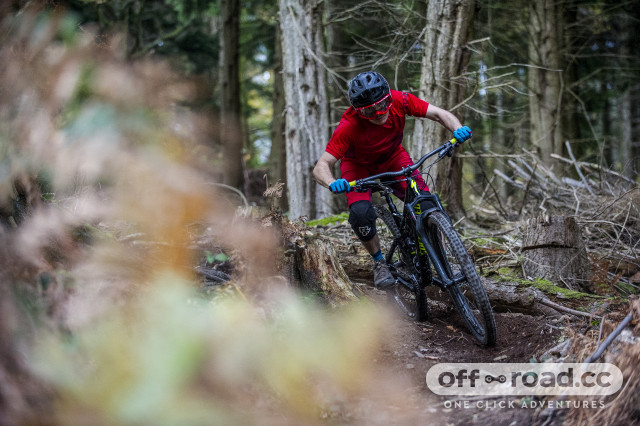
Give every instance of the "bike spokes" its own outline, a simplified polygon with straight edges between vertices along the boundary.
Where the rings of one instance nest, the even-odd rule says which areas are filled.
[[[406,241],[406,237],[400,231],[389,210],[381,206],[375,206],[379,218],[377,225],[382,251],[388,250],[386,259],[392,274],[397,280],[397,284],[386,291],[388,295],[399,307],[401,311],[410,318],[423,322],[427,316],[427,302],[424,290],[421,286],[422,280],[419,270],[416,266]]]

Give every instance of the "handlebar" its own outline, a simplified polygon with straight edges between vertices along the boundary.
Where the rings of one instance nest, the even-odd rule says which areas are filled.
[[[373,183],[379,179],[388,178],[393,178],[401,176],[409,176],[416,170],[421,167],[424,162],[429,158],[437,154],[438,154],[438,160],[446,156],[450,156],[455,146],[459,143],[456,138],[452,138],[441,146],[426,154],[414,164],[394,172],[386,172],[349,182],[350,187],[354,188],[355,191],[364,184]]]

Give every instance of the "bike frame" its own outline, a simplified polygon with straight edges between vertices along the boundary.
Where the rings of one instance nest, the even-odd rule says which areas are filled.
[[[439,246],[435,247],[428,236],[424,225],[429,215],[436,211],[440,211],[450,220],[443,207],[437,194],[424,195],[420,193],[413,174],[427,159],[437,154],[438,158],[434,163],[438,161],[445,156],[450,156],[457,141],[453,139],[440,147],[425,155],[415,164],[396,172],[381,173],[358,181],[350,182],[351,186],[358,186],[370,181],[372,191],[381,192],[385,198],[389,210],[402,234],[408,228],[415,232],[413,236],[416,250],[425,250],[427,255],[437,273],[437,277],[431,276],[431,281],[427,284],[434,284],[443,289],[465,280],[464,276],[454,277],[447,263],[440,261],[444,254]],[[407,186],[403,203],[403,213],[399,212],[391,197],[391,185],[400,181],[396,180],[387,184],[372,182],[384,178],[390,178],[404,176]],[[397,247],[403,243],[402,239],[408,237],[405,235],[394,239],[386,258],[387,264],[391,260]],[[419,208],[419,204],[427,200],[432,201],[436,206],[422,213]],[[413,287],[414,284],[401,281],[404,285]],[[418,269],[421,265],[415,265]]]

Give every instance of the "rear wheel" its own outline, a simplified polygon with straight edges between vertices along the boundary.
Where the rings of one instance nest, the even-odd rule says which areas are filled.
[[[497,337],[496,325],[492,309],[488,297],[473,263],[459,236],[452,226],[447,216],[440,212],[434,212],[428,216],[426,226],[427,236],[435,249],[449,279],[457,282],[447,288],[455,306],[462,316],[472,335],[481,343],[487,346],[495,345]]]
[[[401,233],[393,218],[391,213],[386,207],[379,205],[374,205],[378,218],[376,225],[382,249],[388,261],[389,269],[398,282],[386,291],[388,297],[399,306],[401,311],[408,317],[417,321],[425,321],[428,315],[427,300],[423,284],[422,277],[411,253],[411,248],[404,243],[394,245],[394,241],[401,241],[400,237]],[[389,253],[393,253],[390,260]]]

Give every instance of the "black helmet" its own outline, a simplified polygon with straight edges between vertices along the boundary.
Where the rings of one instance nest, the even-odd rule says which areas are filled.
[[[350,104],[357,108],[368,106],[378,101],[391,92],[388,83],[382,75],[374,71],[368,71],[359,74],[349,82],[349,93],[348,93]]]

